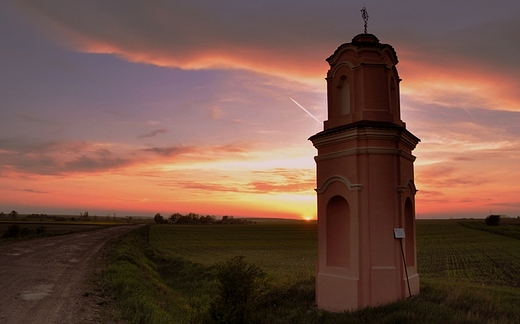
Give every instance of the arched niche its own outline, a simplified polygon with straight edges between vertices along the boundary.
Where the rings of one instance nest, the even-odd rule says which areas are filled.
[[[399,100],[398,85],[394,77],[392,75],[390,82],[390,109],[391,113],[397,116],[399,115]]]
[[[415,221],[414,208],[411,197],[407,197],[405,203],[404,211],[404,215],[405,235],[406,235],[405,242],[405,249],[406,262],[407,266],[412,267],[416,265],[415,242]]]
[[[326,213],[326,263],[327,267],[349,268],[350,260],[350,248],[349,244],[350,232],[350,208],[346,199],[341,196],[334,196],[327,202]]]
[[[339,80],[337,87],[337,101],[339,109],[340,115],[346,115],[351,113],[351,101],[350,84],[346,75],[342,75]]]

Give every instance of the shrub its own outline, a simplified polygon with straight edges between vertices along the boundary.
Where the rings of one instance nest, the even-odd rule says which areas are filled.
[[[37,227],[36,230],[36,234],[42,234],[46,232],[46,227],[43,225],[41,225]]]
[[[250,322],[250,316],[253,308],[253,304],[266,289],[265,273],[255,265],[247,263],[242,256],[238,256],[217,265],[218,294],[210,306],[209,315],[211,319],[211,323],[226,323],[230,324],[239,323],[246,323]]]
[[[500,223],[500,215],[489,215],[485,220],[486,225],[491,226],[498,226]]]
[[[32,233],[31,229],[26,227],[22,227],[20,231],[20,235],[18,236],[22,237],[27,236],[32,234]]]
[[[10,226],[9,226],[2,236],[4,238],[16,238],[20,237],[21,232],[21,228],[18,224],[14,224]]]

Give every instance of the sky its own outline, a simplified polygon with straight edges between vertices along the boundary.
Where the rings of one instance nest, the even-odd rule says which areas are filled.
[[[360,10],[365,4],[369,14],[368,31],[395,48],[399,59],[397,67],[401,80],[401,116],[409,131],[422,140],[415,150],[416,217],[421,218],[484,217],[490,214],[520,216],[520,4],[517,0],[355,1],[282,0],[242,1],[152,0],[142,1],[8,0],[0,2],[0,211],[25,213],[115,215],[123,216],[183,213],[261,217],[316,218],[315,149],[308,138],[324,128],[298,105],[302,106],[321,122],[327,119],[326,85],[327,57],[364,30]]]

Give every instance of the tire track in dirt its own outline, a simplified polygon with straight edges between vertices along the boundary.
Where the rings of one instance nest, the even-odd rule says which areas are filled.
[[[83,308],[85,288],[84,283],[88,276],[89,265],[104,244],[111,239],[125,234],[136,228],[135,226],[118,226],[93,231],[12,243],[0,245],[0,324],[35,323],[78,323],[82,321],[78,316]],[[89,318],[89,313],[83,315]]]

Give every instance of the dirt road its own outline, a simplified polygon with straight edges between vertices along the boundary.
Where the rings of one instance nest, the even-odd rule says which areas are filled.
[[[94,231],[0,245],[0,324],[31,323],[82,323],[94,320],[89,312],[93,308],[85,303],[93,303],[85,297],[86,291],[85,281],[89,274],[89,264],[95,260],[96,255],[104,244],[110,239],[127,233],[135,228],[135,226],[118,226]]]

